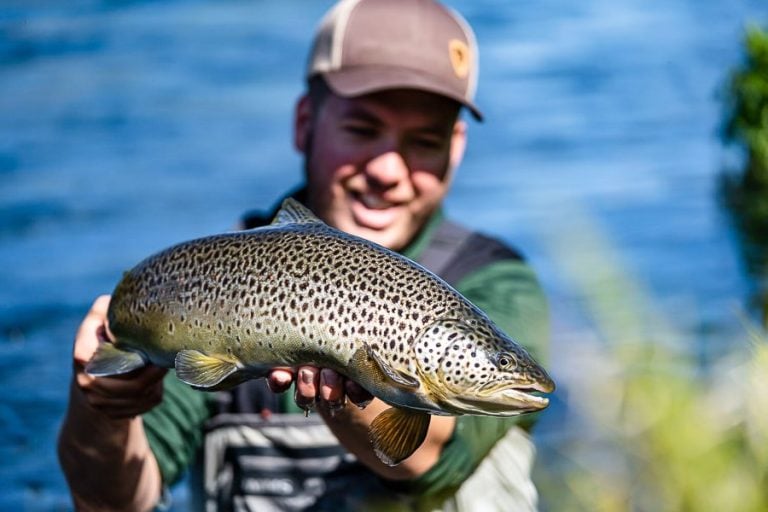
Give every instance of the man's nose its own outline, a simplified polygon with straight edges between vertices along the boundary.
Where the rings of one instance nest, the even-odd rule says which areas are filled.
[[[407,177],[409,172],[407,164],[399,152],[392,150],[380,154],[371,159],[366,166],[366,173],[369,179],[375,184],[381,187],[386,188],[392,187],[402,180]]]

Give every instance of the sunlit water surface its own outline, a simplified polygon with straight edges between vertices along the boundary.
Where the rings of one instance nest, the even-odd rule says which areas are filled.
[[[38,1],[6,0],[0,7],[0,387],[0,510],[69,509],[68,495],[55,458],[55,436],[66,404],[72,339],[80,319],[96,295],[109,292],[125,270],[150,253],[177,241],[228,229],[243,210],[270,205],[300,179],[300,161],[291,148],[292,104],[302,88],[302,68],[313,27],[329,2],[287,1]],[[716,202],[716,178],[727,158],[718,137],[722,90],[728,69],[740,61],[739,44],[746,21],[768,21],[768,7],[756,0],[681,0],[494,2],[452,1],[475,25],[482,52],[478,101],[488,120],[482,125],[470,122],[470,148],[447,205],[450,214],[470,225],[499,236],[523,249],[540,274],[551,298],[554,313],[553,374],[573,374],[567,356],[579,347],[578,301],[559,273],[550,237],[569,230],[573,211],[589,214],[619,252],[621,262],[649,294],[649,299],[705,360],[744,335],[739,315],[748,287],[732,237]],[[543,439],[557,426],[545,421]]]

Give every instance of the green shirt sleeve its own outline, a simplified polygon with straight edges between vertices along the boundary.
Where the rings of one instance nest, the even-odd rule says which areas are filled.
[[[542,290],[531,268],[521,261],[505,260],[488,265],[469,274],[457,284],[457,290],[481,309],[506,333],[521,344],[541,363],[546,358],[549,332],[547,304]],[[424,497],[447,496],[454,492],[474,471],[494,445],[513,424],[529,428],[536,415],[525,415],[520,417],[502,418],[483,416],[458,416],[453,437],[446,445],[437,464],[419,478],[405,484],[406,490]]]
[[[204,433],[203,424],[211,416],[213,395],[193,389],[176,378],[175,374],[172,370],[165,376],[163,400],[159,405],[143,416],[144,428],[152,451],[156,458],[165,484],[170,485],[178,481],[193,460],[202,442]]]

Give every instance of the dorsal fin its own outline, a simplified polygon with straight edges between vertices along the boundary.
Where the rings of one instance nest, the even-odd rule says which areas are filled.
[[[284,200],[280,208],[272,221],[271,225],[302,224],[324,224],[312,211],[293,198],[289,197]]]

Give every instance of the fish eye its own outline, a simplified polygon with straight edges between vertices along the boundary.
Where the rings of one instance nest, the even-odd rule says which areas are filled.
[[[497,362],[501,370],[502,369],[506,369],[515,367],[517,363],[515,358],[512,354],[504,353],[499,356]]]

